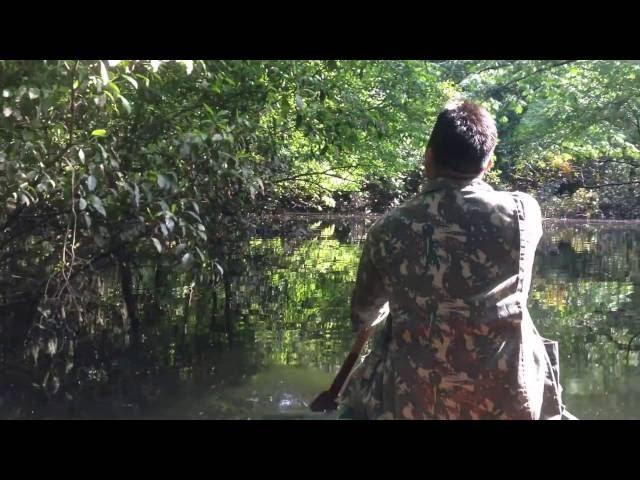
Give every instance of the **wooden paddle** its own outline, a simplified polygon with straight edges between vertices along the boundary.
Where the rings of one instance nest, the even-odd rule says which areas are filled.
[[[336,400],[345,383],[360,355],[365,345],[371,334],[372,328],[361,329],[351,350],[335,378],[329,390],[321,392],[316,399],[309,405],[312,412],[332,411],[336,410],[338,406]]]
[[[311,411],[315,412],[332,411],[336,410],[338,405],[336,400],[342,389],[361,353],[375,326],[387,318],[389,311],[389,305],[386,303],[381,309],[378,317],[370,327],[361,329],[351,350],[335,378],[329,390],[321,392],[316,399],[311,402],[310,407]]]

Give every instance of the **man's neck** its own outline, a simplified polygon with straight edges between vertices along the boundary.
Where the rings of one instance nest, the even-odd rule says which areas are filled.
[[[478,174],[474,175],[467,175],[460,173],[448,171],[436,171],[431,174],[427,174],[426,177],[428,181],[434,181],[439,179],[459,181],[471,180],[483,180],[485,173],[484,171]]]

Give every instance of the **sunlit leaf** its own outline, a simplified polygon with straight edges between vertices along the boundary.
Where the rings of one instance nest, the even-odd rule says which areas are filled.
[[[151,239],[154,245],[158,252],[159,253],[161,253],[163,248],[161,242],[157,239],[155,237],[151,237]]]
[[[122,75],[133,87],[133,88],[137,90],[138,88],[138,83],[136,79],[129,75],[124,74]]]
[[[181,269],[186,270],[190,269],[193,265],[195,259],[194,258],[192,254],[187,252],[182,256],[181,263]]]
[[[123,96],[119,96],[120,101],[122,102],[123,106],[127,112],[128,113],[130,114],[132,109],[131,110],[131,106],[128,100]]]
[[[95,195],[90,195],[89,200],[92,205],[99,213],[105,217],[107,216],[106,211],[104,207],[101,199]]]
[[[104,86],[108,85],[110,82],[109,74],[107,69],[103,61],[100,61],[100,69],[101,79],[103,83]]]
[[[164,189],[170,185],[170,184],[169,180],[165,176],[161,174],[157,174],[157,182],[158,186],[162,189]]]

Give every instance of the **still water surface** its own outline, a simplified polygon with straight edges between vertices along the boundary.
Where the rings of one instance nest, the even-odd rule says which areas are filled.
[[[138,302],[144,327],[142,343],[136,349],[128,345],[123,326],[107,320],[91,328],[79,344],[69,374],[76,382],[63,401],[37,400],[4,386],[0,387],[0,412],[4,418],[182,418],[200,419],[335,418],[308,412],[307,404],[322,390],[327,388],[355,339],[349,324],[349,302],[363,238],[373,219],[293,217],[264,223],[224,257],[225,279],[217,286],[203,283],[186,272],[163,272],[164,280],[158,283],[155,266],[141,269],[137,281]],[[531,314],[542,335],[560,341],[561,373],[565,402],[572,413],[583,419],[640,419],[640,223],[614,222],[597,223],[546,221],[544,236],[537,253],[534,281],[529,303]],[[116,286],[111,295],[104,295],[104,307],[121,308]],[[22,407],[15,407],[19,394]]]

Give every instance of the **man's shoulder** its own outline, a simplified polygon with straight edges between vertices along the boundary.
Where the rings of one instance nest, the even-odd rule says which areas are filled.
[[[421,205],[421,201],[419,195],[410,199],[404,203],[392,209],[381,216],[370,229],[370,234],[385,234],[392,233],[411,223],[415,216],[415,209]]]
[[[525,210],[533,211],[540,213],[541,211],[540,206],[538,202],[535,197],[530,194],[523,192],[517,191],[513,192],[513,196],[517,199],[521,201]]]
[[[489,192],[485,192],[492,198],[492,202],[501,203],[508,205],[513,205],[513,201],[519,201],[524,205],[525,209],[529,209],[540,210],[539,204],[535,197],[528,193],[520,191],[500,190],[493,190]]]
[[[537,204],[538,203],[536,199],[530,194],[525,192],[519,191],[512,191],[514,192],[510,192],[513,196],[522,200],[528,203],[533,203]]]
[[[402,223],[407,223],[411,221],[415,215],[415,210],[424,208],[425,198],[424,200],[424,195],[416,195],[400,205],[390,210],[380,217],[376,223],[379,228],[386,228],[395,226]]]

